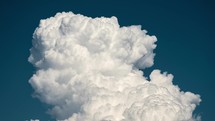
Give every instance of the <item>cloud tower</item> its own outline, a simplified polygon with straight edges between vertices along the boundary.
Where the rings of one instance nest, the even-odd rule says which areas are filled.
[[[192,113],[201,100],[199,95],[194,94],[190,92],[182,92],[178,86],[172,84],[173,75],[164,73],[159,70],[153,70],[148,79],[144,76],[144,69],[153,65],[154,54],[153,51],[156,46],[155,42],[157,41],[156,37],[148,35],[146,30],[142,30],[140,26],[135,26],[121,27],[116,17],[106,18],[105,17],[95,18],[88,17],[70,12],[58,13],[53,17],[47,19],[41,20],[33,35],[33,46],[30,50],[31,54],[28,61],[35,66],[36,72],[29,81],[35,91],[34,96],[51,107],[48,111],[56,120],[73,121],[196,121]]]

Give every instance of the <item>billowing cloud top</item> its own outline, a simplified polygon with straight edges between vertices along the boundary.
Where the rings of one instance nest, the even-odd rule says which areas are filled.
[[[190,92],[184,92],[172,84],[173,75],[164,73],[163,75],[159,70],[154,70],[150,76],[150,81],[143,76],[143,72],[139,70],[153,65],[153,61],[154,55],[153,50],[155,47],[156,37],[147,35],[145,30],[141,30],[141,26],[120,27],[116,17],[107,18],[103,17],[99,18],[92,18],[70,12],[68,13],[58,13],[53,17],[40,21],[40,25],[35,31],[33,37],[33,46],[31,49],[31,54],[29,60],[38,70],[29,81],[35,90],[35,96],[52,107],[48,112],[58,120],[73,121],[192,121],[196,120],[191,114],[200,101],[200,97]]]

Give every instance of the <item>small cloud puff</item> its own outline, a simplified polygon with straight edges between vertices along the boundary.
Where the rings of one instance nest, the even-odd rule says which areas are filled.
[[[37,119],[31,119],[29,120],[25,120],[28,121],[40,121]]]
[[[141,30],[141,26],[136,26],[120,27],[116,17],[107,18],[103,17],[99,18],[92,18],[70,12],[68,13],[58,13],[53,17],[40,21],[40,25],[34,32],[30,57],[29,61],[37,68],[37,72],[33,75],[29,81],[32,86],[35,90],[34,96],[38,98],[43,102],[49,104],[52,108],[47,111],[58,120],[73,121],[162,121],[193,121],[198,119],[193,118],[192,113],[201,100],[199,95],[194,94],[190,92],[186,92],[180,91],[179,87],[172,84],[173,75],[159,72],[161,70],[154,70],[150,76],[150,81],[143,76],[143,72],[138,69],[143,69],[152,66],[154,55],[153,51],[156,47],[155,42],[157,41],[156,37],[147,35],[145,30]]]

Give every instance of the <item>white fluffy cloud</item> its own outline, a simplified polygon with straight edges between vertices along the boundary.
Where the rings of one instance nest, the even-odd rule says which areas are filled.
[[[192,115],[192,113],[201,100],[199,95],[196,95],[190,92],[186,92],[180,91],[179,87],[172,84],[173,75],[164,73],[163,74],[158,70],[154,70],[150,75],[149,81],[143,76],[143,72],[139,70],[153,65],[153,62],[156,37],[147,35],[145,30],[141,30],[141,26],[120,27],[116,17],[107,18],[103,17],[99,18],[92,18],[70,12],[68,13],[58,13],[53,17],[40,21],[40,25],[35,31],[33,35],[33,46],[31,49],[31,54],[28,60],[38,69],[29,81],[32,86],[35,90],[35,96],[39,98],[42,102],[49,104],[52,108],[47,111],[58,120],[73,121],[195,121]]]

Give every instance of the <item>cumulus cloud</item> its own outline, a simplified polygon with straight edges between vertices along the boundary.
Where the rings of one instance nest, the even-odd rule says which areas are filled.
[[[194,121],[198,119],[193,118],[192,113],[201,100],[199,95],[194,94],[190,92],[186,92],[180,91],[179,87],[172,84],[173,75],[161,72],[160,70],[154,70],[150,75],[150,79],[144,77],[143,69],[153,65],[153,62],[156,37],[148,35],[146,30],[142,30],[140,26],[133,26],[121,27],[116,17],[107,18],[103,17],[97,18],[92,18],[70,12],[58,13],[53,17],[47,19],[41,20],[33,35],[33,46],[30,50],[31,54],[28,61],[33,64],[37,70],[29,81],[35,91],[34,96],[38,98],[52,107],[47,111],[58,120],[71,121]]]

